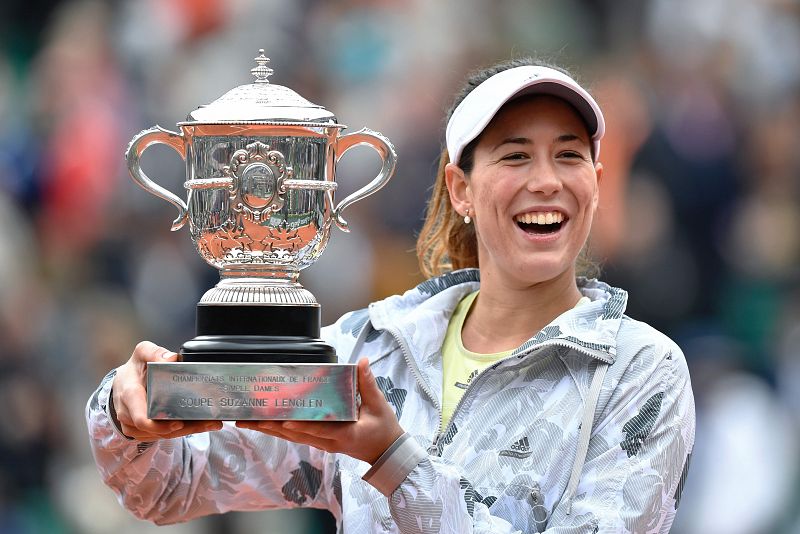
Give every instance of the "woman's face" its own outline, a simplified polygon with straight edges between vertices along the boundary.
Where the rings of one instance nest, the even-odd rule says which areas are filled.
[[[589,136],[586,127],[575,110],[563,100],[547,95],[518,99],[504,106],[484,131],[475,149],[473,170],[467,178],[457,167],[449,169],[448,184],[455,209],[463,215],[468,209],[477,233],[479,263],[483,276],[501,276],[509,282],[527,286],[566,276],[575,277],[575,261],[588,236],[598,200],[598,185],[603,166],[592,162]]]

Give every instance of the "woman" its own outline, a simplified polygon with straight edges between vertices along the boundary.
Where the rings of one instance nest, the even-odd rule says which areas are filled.
[[[469,80],[448,120],[446,143],[418,250],[423,272],[432,277],[416,288],[347,315],[322,333],[343,361],[357,362],[362,405],[357,423],[290,422],[158,422],[145,418],[144,371],[146,361],[175,360],[176,354],[148,343],[139,344],[128,362],[106,378],[90,401],[86,411],[95,456],[105,480],[137,516],[165,524],[212,513],[280,507],[310,506],[330,509],[345,532],[667,532],[675,515],[694,439],[694,407],[687,367],[680,349],[661,333],[624,315],[626,293],[596,280],[576,278],[576,267],[597,207],[602,168],[598,159],[605,121],[594,99],[571,78],[557,69],[514,60],[479,72]]]

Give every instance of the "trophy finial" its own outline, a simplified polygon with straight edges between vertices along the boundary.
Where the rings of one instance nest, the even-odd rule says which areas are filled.
[[[268,77],[273,73],[273,69],[269,68],[267,64],[270,60],[265,54],[264,49],[259,49],[259,55],[254,59],[257,64],[257,66],[251,69],[251,73],[256,77],[255,83],[269,83]]]

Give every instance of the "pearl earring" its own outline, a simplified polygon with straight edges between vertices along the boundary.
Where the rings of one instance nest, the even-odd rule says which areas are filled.
[[[470,224],[472,220],[470,216],[469,215],[469,209],[467,209],[466,214],[463,219],[465,224]]]

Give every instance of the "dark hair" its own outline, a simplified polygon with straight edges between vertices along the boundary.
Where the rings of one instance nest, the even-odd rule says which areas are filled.
[[[418,259],[422,273],[427,277],[435,276],[448,271],[469,267],[478,267],[478,251],[474,225],[464,224],[460,216],[452,207],[445,179],[445,167],[450,162],[446,147],[440,155],[439,164],[423,227],[418,237],[416,247]],[[503,71],[522,66],[543,66],[555,69],[572,77],[565,69],[541,60],[530,57],[525,57],[504,61],[472,72],[456,95],[452,104],[446,114],[446,122],[449,121],[454,111],[470,92],[493,76]],[[476,138],[466,145],[461,154],[458,165],[466,175],[470,174],[474,165],[474,152],[482,134],[479,134]],[[578,270],[585,275],[595,275],[596,269],[588,260],[584,250],[578,260]]]

